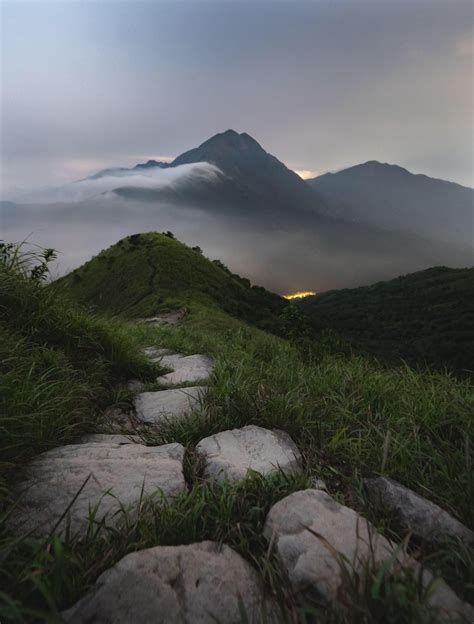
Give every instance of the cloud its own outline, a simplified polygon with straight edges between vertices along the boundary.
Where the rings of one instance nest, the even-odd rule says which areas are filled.
[[[58,188],[46,189],[30,193],[18,199],[25,203],[31,202],[40,203],[80,202],[98,195],[104,195],[109,196],[116,189],[122,187],[161,190],[172,190],[189,183],[215,183],[224,174],[218,167],[206,162],[200,162],[164,169],[156,168],[139,170],[129,169],[111,169],[106,174],[96,178],[92,177],[70,183]]]

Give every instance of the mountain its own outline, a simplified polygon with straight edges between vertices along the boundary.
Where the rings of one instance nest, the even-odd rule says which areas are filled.
[[[337,173],[329,173],[307,181],[309,186],[320,193],[329,208],[330,214],[335,217],[390,229],[403,229],[423,236],[472,246],[474,221],[474,190],[451,182],[431,178],[425,175],[416,175],[399,166],[371,161],[342,170]]]
[[[216,205],[219,209],[242,214],[257,212],[290,220],[299,214],[306,213],[312,216],[326,213],[325,206],[317,191],[311,190],[304,181],[275,157],[264,150],[255,139],[246,133],[238,133],[233,130],[228,130],[212,137],[197,147],[182,154],[167,166],[171,168],[200,163],[209,163],[218,168],[222,175],[208,182],[200,179],[199,184],[189,184],[171,189],[140,189],[136,187],[119,186],[113,191],[123,197],[153,201],[160,199],[190,201],[211,207]],[[162,168],[162,162],[156,165]]]
[[[278,295],[271,293],[260,287],[252,286],[248,280],[230,272],[220,261],[211,261],[204,257],[198,248],[191,248],[178,241],[171,234],[145,233],[128,236],[100,253],[82,266],[54,283],[67,290],[78,301],[92,307],[100,312],[132,318],[152,316],[161,310],[189,304],[198,303],[220,309],[235,317],[260,326],[269,327],[286,304]]]
[[[228,130],[210,138],[198,147],[182,154],[169,164],[151,160],[128,168],[107,169],[91,177],[48,192],[29,205],[23,204],[2,211],[3,237],[20,241],[33,232],[33,243],[65,250],[60,262],[67,268],[74,267],[119,238],[137,231],[174,231],[182,241],[199,241],[203,248],[233,266],[238,273],[249,276],[252,281],[280,293],[308,290],[319,292],[331,289],[358,286],[439,265],[458,267],[473,266],[473,252],[467,218],[460,217],[462,241],[460,245],[455,236],[446,240],[445,232],[457,228],[446,220],[447,210],[439,208],[440,219],[418,217],[415,208],[409,219],[407,206],[417,206],[406,189],[406,203],[379,206],[380,224],[374,216],[378,209],[372,208],[356,218],[346,205],[326,191],[317,190],[314,186],[343,174],[324,176],[309,184],[266,151],[248,134]],[[387,183],[393,195],[402,184]],[[387,213],[392,220],[390,227],[380,218]],[[378,184],[378,195],[383,194],[384,184]],[[387,202],[391,201],[391,194],[387,191]]]
[[[447,366],[458,371],[467,369],[474,373],[474,269],[452,269],[445,267],[435,267],[387,281],[354,289],[336,290],[306,298],[298,303],[318,330],[329,329],[348,340],[356,348],[388,360],[404,359],[410,362],[423,362],[442,367]]]

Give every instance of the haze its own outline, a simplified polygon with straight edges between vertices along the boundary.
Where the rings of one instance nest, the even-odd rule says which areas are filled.
[[[15,190],[68,182],[110,165],[129,165],[148,157],[175,156],[228,126],[250,134],[290,167],[305,172],[325,172],[373,159],[400,164],[411,170],[473,186],[472,137],[472,2],[456,0],[330,1],[304,2],[292,0],[259,1],[81,2],[1,2],[2,68],[1,147],[3,200]]]

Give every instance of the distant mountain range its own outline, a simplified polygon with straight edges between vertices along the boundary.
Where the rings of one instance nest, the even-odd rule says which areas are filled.
[[[335,217],[374,225],[383,228],[408,230],[421,235],[459,243],[472,244],[474,239],[473,233],[474,219],[474,189],[423,175],[415,175],[403,168],[395,165],[383,164],[376,161],[370,161],[344,170],[337,173],[329,173],[308,181],[309,185],[318,192],[330,208],[330,214]]]
[[[204,248],[210,248],[239,272],[275,291],[313,290],[319,292],[326,289],[360,285],[437,265],[464,267],[473,265],[473,190],[454,184],[410,173],[400,167],[371,162],[306,181],[265,150],[248,134],[228,130],[210,138],[198,147],[185,152],[169,163],[152,160],[130,167],[108,168],[82,180],[32,196],[21,206],[3,205],[3,224],[18,238],[35,231],[47,232],[37,242],[62,249],[70,243],[78,247],[71,253],[75,265],[100,249],[98,242],[91,243],[87,255],[84,248],[90,237],[86,234],[88,225],[93,229],[93,240],[108,245],[119,237],[139,231],[172,229],[181,240],[195,240]],[[73,228],[87,237],[82,245],[75,239],[71,242]],[[110,227],[117,228],[112,239]],[[26,223],[23,230],[17,223]]]
[[[311,215],[324,214],[326,210],[318,192],[311,188],[297,175],[276,158],[264,150],[255,139],[245,133],[239,134],[232,129],[214,136],[199,146],[182,154],[169,164],[153,161],[134,167],[133,171],[140,167],[174,168],[201,163],[208,163],[217,167],[221,175],[211,180],[201,179],[196,183],[190,183],[171,188],[141,189],[136,186],[119,186],[113,191],[123,197],[151,201],[161,200],[188,201],[196,202],[209,208],[215,208],[248,215],[250,211],[266,217],[270,215],[284,221],[292,220],[295,215],[305,213]]]

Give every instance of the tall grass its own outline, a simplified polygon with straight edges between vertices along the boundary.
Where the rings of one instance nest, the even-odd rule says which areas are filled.
[[[171,424],[143,437],[150,444],[178,441],[187,446],[185,471],[190,490],[173,501],[143,500],[136,515],[124,515],[118,528],[109,528],[99,536],[93,523],[85,539],[51,537],[45,541],[11,537],[4,515],[0,522],[0,619],[7,621],[59,620],[59,612],[81,596],[102,572],[129,552],[161,544],[183,544],[210,538],[231,545],[257,567],[284,607],[288,621],[375,624],[385,612],[395,624],[424,621],[424,597],[417,593],[413,578],[398,579],[391,573],[368,568],[363,577],[349,577],[346,595],[352,610],[322,610],[299,604],[261,534],[266,515],[273,503],[295,490],[308,487],[313,477],[324,477],[332,495],[352,506],[362,506],[360,478],[378,473],[396,478],[473,526],[474,493],[472,459],[474,396],[470,383],[428,370],[415,372],[407,366],[387,367],[348,352],[342,343],[328,339],[312,345],[296,345],[246,325],[216,309],[193,304],[187,322],[178,329],[158,328],[143,324],[125,324],[101,319],[70,305],[56,288],[42,285],[44,275],[34,257],[20,267],[17,262],[0,264],[0,425],[3,477],[36,453],[76,438],[82,431],[93,430],[97,414],[124,380],[131,377],[151,379],[154,373],[139,352],[138,347],[156,345],[190,353],[212,353],[217,360],[208,395],[199,410],[185,422]],[[202,486],[194,444],[211,433],[252,423],[286,430],[298,445],[304,456],[304,474],[297,478],[251,476],[242,484]],[[449,573],[456,587],[467,596],[472,588],[472,559],[457,547],[431,554],[431,563]]]
[[[447,373],[416,371],[405,365],[386,367],[371,359],[332,350],[330,344],[304,353],[286,341],[198,308],[185,326],[176,330],[138,326],[131,329],[137,340],[147,344],[154,342],[188,352],[203,350],[215,354],[217,362],[205,417],[195,417],[180,431],[181,424],[169,429],[167,439],[175,438],[186,443],[197,442],[200,437],[218,429],[252,423],[285,429],[311,457],[314,469],[321,463],[330,465],[333,471],[347,476],[381,474],[397,479],[453,513],[470,526],[474,525],[474,480],[473,476],[474,394],[470,381],[456,379]]]
[[[151,377],[154,372],[122,325],[94,317],[77,307],[73,307],[53,288],[43,285],[47,274],[47,265],[52,256],[48,250],[39,254],[19,247],[2,245],[0,249],[0,435],[1,454],[0,478],[6,478],[8,469],[21,464],[27,458],[46,449],[72,440],[81,432],[92,429],[99,410],[110,400],[116,386],[131,377]]]

